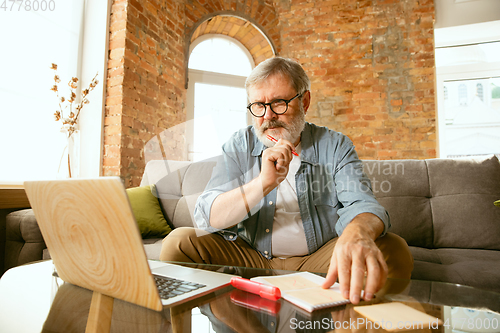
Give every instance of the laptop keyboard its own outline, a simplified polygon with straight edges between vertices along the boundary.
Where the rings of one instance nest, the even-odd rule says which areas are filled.
[[[189,292],[207,286],[205,285],[196,283],[177,279],[168,277],[158,276],[155,275],[154,277],[156,284],[158,288],[161,299],[167,299],[184,294]]]

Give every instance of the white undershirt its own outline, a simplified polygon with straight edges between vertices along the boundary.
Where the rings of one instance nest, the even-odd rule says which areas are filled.
[[[308,251],[306,239],[298,203],[295,180],[295,175],[300,166],[301,162],[300,157],[293,155],[293,159],[289,165],[289,171],[285,180],[277,187],[277,196],[273,226],[272,233],[272,250],[273,256],[283,257],[308,255]],[[296,152],[300,155],[300,143],[296,148]]]

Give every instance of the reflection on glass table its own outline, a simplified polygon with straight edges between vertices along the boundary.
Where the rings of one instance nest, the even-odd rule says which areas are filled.
[[[165,307],[162,312],[156,312],[119,300],[114,301],[112,317],[111,332],[301,332],[382,332],[396,329],[387,327],[387,323],[382,320],[373,322],[363,317],[350,305],[329,308],[309,313],[282,299],[277,302],[268,301],[229,286],[212,293],[173,307]],[[85,332],[92,295],[91,291],[65,283],[54,275],[54,266],[50,260],[14,268],[5,273],[0,280],[0,332]],[[439,332],[476,332],[480,333],[499,332],[500,294],[458,285],[426,281],[390,279],[374,300],[359,304],[363,306],[381,303],[398,302],[439,319],[444,323],[437,328],[424,326],[407,318],[401,318],[400,331]],[[239,275],[248,278],[252,277],[292,273],[288,271],[280,271],[211,265],[183,264],[187,266]]]

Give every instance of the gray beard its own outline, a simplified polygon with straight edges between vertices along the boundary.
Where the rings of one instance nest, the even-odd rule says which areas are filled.
[[[259,128],[256,123],[254,117],[253,124],[256,131],[258,139],[267,147],[271,147],[275,145],[275,143],[269,140],[266,136],[265,131],[272,127],[277,128],[284,128],[285,132],[283,133],[282,137],[278,137],[279,132],[269,131],[268,134],[274,137],[278,140],[281,138],[289,141],[293,144],[298,141],[303,130],[305,126],[305,113],[302,105],[300,105],[300,112],[294,120],[289,125],[279,120],[274,120],[264,121]]]

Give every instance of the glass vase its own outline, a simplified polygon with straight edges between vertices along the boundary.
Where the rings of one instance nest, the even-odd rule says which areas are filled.
[[[64,136],[65,143],[59,164],[58,171],[58,179],[79,178],[79,131],[75,131],[70,134],[67,130],[61,130]]]

